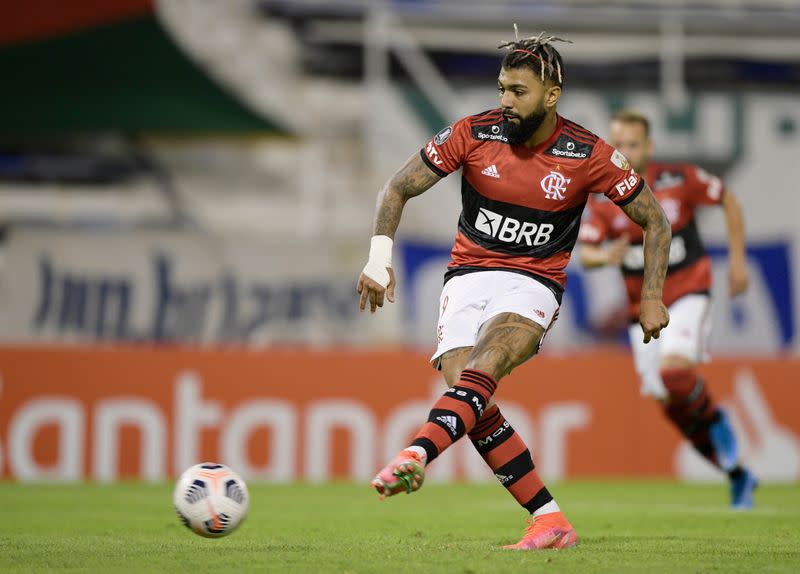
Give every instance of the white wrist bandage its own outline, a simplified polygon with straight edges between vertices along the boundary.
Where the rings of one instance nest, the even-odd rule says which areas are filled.
[[[371,243],[368,261],[363,270],[362,273],[386,289],[390,279],[387,267],[392,267],[392,250],[393,240],[387,236],[383,235],[380,235],[371,237]]]

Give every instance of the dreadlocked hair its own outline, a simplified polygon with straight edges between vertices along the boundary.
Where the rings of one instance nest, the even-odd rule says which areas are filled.
[[[563,62],[560,54],[550,43],[555,42],[563,42],[572,43],[571,41],[548,34],[543,31],[539,35],[520,39],[517,24],[514,24],[515,39],[501,44],[498,48],[508,50],[502,61],[502,67],[511,69],[513,68],[528,67],[540,76],[541,81],[549,80],[560,88],[563,84],[564,72]]]

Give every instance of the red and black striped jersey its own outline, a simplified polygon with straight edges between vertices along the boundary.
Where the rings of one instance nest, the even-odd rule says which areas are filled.
[[[442,177],[462,168],[462,210],[445,280],[457,274],[490,269],[512,271],[529,275],[549,286],[560,300],[566,280],[565,269],[578,236],[582,212],[590,194],[603,194],[617,205],[625,205],[639,193],[644,184],[622,155],[596,135],[575,123],[558,115],[555,131],[547,140],[534,148],[510,144],[506,134],[507,126],[500,109],[493,109],[458,121],[438,133],[419,153],[431,170]]]
[[[669,305],[686,294],[708,292],[712,286],[711,263],[705,251],[696,222],[695,211],[698,206],[720,204],[725,191],[724,185],[720,179],[691,164],[675,164],[651,163],[646,170],[645,178],[671,224],[673,237],[670,249],[668,270],[663,292],[664,304]],[[611,203],[598,198],[590,202],[581,227],[579,239],[582,243],[596,244],[625,235],[629,237],[631,245],[621,266],[625,281],[631,319],[638,318],[640,293],[642,285],[644,264],[643,243],[644,238],[642,229]]]

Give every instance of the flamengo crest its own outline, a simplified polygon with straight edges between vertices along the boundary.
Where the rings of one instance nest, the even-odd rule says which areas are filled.
[[[540,183],[542,189],[545,193],[546,199],[550,199],[565,200],[566,186],[570,183],[571,179],[565,178],[562,173],[555,171],[551,171],[549,175],[545,176]]]

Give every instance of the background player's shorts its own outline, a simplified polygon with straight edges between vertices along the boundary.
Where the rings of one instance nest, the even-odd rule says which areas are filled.
[[[445,285],[441,293],[437,331],[438,348],[430,361],[438,369],[439,357],[447,351],[461,347],[470,347],[475,345],[479,328],[489,319],[501,313],[510,312],[523,316],[542,326],[546,332],[557,316],[559,305],[553,292],[541,283],[525,275],[504,271],[481,271],[453,277]]]
[[[643,344],[643,333],[639,324],[629,325],[629,336],[634,357],[635,368],[640,378],[642,394],[659,398],[666,398],[667,393],[660,375],[660,361],[662,356],[677,355],[696,363],[707,362],[710,358],[706,351],[707,341],[711,331],[710,304],[710,296],[702,294],[691,294],[680,298],[668,308],[670,317],[669,325],[661,331],[659,339],[653,339],[647,344]]]

